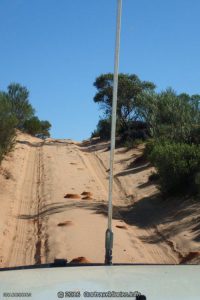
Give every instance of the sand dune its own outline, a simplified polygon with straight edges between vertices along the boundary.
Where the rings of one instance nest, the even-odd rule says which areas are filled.
[[[100,263],[104,262],[105,232],[107,224],[107,209],[109,144],[96,141],[79,143],[69,140],[59,140],[49,139],[45,141],[19,133],[14,151],[4,159],[0,171],[0,267],[47,263],[52,262],[56,259],[63,258],[73,262],[93,262]],[[153,170],[141,157],[143,147],[139,147],[129,151],[123,148],[116,149],[114,170],[113,219],[114,242],[113,257],[114,262],[121,263],[189,263],[193,260],[198,263],[200,247],[199,204],[191,199],[179,199],[163,201],[158,195],[158,191],[154,183],[147,180]]]

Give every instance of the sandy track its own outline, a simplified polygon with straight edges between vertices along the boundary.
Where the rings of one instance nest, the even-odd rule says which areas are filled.
[[[2,213],[5,217],[0,224],[3,228],[0,237],[0,260],[1,267],[53,262],[55,258],[64,258],[70,260],[81,256],[86,257],[89,262],[104,262],[104,239],[107,222],[106,214],[107,208],[108,172],[108,152],[96,148],[91,151],[91,147],[83,147],[66,140],[49,140],[44,143],[39,140],[20,134],[17,145],[9,161],[3,164],[3,168],[11,168],[14,179],[5,181],[4,192],[4,199],[7,203]],[[114,240],[114,262],[149,263],[177,263],[179,257],[169,242],[162,238],[159,243],[145,242],[158,228],[141,228],[137,226],[128,224],[117,207],[125,207],[133,203],[133,190],[129,182],[133,183],[128,176],[122,180],[116,177],[114,184],[114,218],[113,222]],[[92,200],[82,200],[81,193],[85,191],[92,193]],[[81,199],[68,199],[63,197],[68,193],[80,195]],[[116,163],[116,173],[119,171]]]
[[[7,223],[4,224],[5,229],[4,230],[5,233],[3,239],[1,239],[2,266],[11,266],[19,264],[34,264],[35,245],[36,237],[36,227],[31,223],[18,217],[22,214],[29,214],[37,208],[37,198],[36,200],[37,182],[38,150],[40,148],[25,146],[23,147],[24,157],[17,156],[20,154],[19,143],[17,151],[14,154],[13,160],[18,159],[18,164],[13,168],[14,180],[10,183],[11,187],[10,188],[11,192],[8,198],[3,201],[8,201],[9,207],[9,214],[7,218]]]

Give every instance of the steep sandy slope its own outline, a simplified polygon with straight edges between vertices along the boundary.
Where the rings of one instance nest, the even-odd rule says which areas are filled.
[[[55,258],[64,258],[70,260],[78,257],[82,257],[91,262],[104,262],[104,239],[107,222],[108,165],[109,153],[107,143],[87,143],[79,144],[69,140],[57,140],[49,139],[44,141],[19,133],[15,149],[2,163],[0,178],[0,267],[53,262]],[[160,200],[156,195],[158,189],[147,180],[153,169],[141,161],[134,162],[141,154],[141,147],[127,152],[124,148],[116,149],[114,191],[114,218],[113,222],[114,240],[114,262],[149,263],[180,263],[192,250],[196,259],[199,249],[199,240],[197,224],[199,219],[197,203],[191,203],[188,210],[182,200],[176,203],[178,210],[174,210],[174,205]]]
[[[137,230],[133,231],[137,233],[139,229],[146,229],[148,232],[147,236],[142,234],[137,237],[145,243],[157,245],[161,246],[163,242],[169,246],[171,250],[177,257],[178,263],[200,263],[200,202],[196,199],[188,198],[183,196],[175,199],[171,198],[167,199],[162,199],[154,183],[149,180],[149,176],[155,170],[143,159],[143,146],[138,146],[136,149],[128,151],[124,148],[117,149],[115,155],[115,181],[119,183],[128,198],[134,201],[125,207],[115,207],[121,215],[126,223],[132,226],[137,226]],[[108,149],[106,144],[97,144],[89,147],[92,150],[104,166],[108,166]]]

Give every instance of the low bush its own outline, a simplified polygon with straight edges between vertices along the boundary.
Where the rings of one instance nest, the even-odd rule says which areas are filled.
[[[35,116],[30,119],[25,121],[23,128],[24,131],[32,135],[43,139],[49,137],[50,135],[49,130],[50,132],[51,124],[47,121],[40,121],[38,117]]]
[[[120,123],[118,127],[118,132],[117,132],[120,137],[121,142],[122,146],[124,144],[125,146],[127,142],[132,142],[136,141],[136,144],[138,140],[140,141],[144,141],[148,139],[150,137],[146,123],[141,121],[129,121],[126,128],[120,127]]]
[[[17,122],[16,118],[12,115],[11,110],[10,103],[7,98],[7,97],[4,93],[0,93],[0,162],[5,154],[12,148],[14,142],[15,132],[15,126]]]
[[[122,144],[121,142],[121,146],[122,145],[128,149],[129,150],[130,150],[138,146],[143,143],[143,140],[137,139],[133,140],[135,139],[131,140],[133,139],[128,139]]]
[[[192,144],[191,145],[187,144],[164,142],[166,143],[155,143],[153,148],[151,144],[151,151],[149,151],[149,158],[155,167],[157,171],[159,178],[160,190],[165,194],[180,194],[184,193],[189,192],[194,194],[198,192],[200,184],[199,171],[200,173],[200,146]]]
[[[99,121],[96,129],[91,135],[92,138],[97,136],[101,138],[102,140],[106,140],[110,139],[111,135],[111,120],[109,119],[100,119]]]
[[[51,124],[47,121],[41,121],[34,115],[35,111],[29,101],[29,92],[26,87],[21,86],[21,84],[13,83],[8,86],[8,91],[6,92],[0,91],[0,163],[5,155],[10,150],[14,144],[14,138],[16,134],[16,128],[38,137],[45,138],[50,136],[50,132]]]

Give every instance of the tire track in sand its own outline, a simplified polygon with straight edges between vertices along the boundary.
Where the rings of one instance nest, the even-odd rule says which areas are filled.
[[[13,237],[13,241],[11,245],[10,250],[8,253],[6,266],[12,266],[30,264],[34,264],[34,251],[35,246],[34,231],[34,226],[29,217],[32,212],[31,207],[31,203],[35,201],[35,187],[37,180],[36,174],[37,160],[37,147],[30,147],[28,151],[28,156],[25,163],[24,167],[21,172],[22,176],[21,177],[20,188],[17,190],[21,191],[16,195],[15,201],[19,205],[13,209],[13,226],[15,226]],[[21,217],[26,216],[27,218]],[[32,236],[30,239],[30,234]]]
[[[36,212],[37,216],[35,220],[35,232],[36,236],[35,251],[34,260],[35,258],[35,264],[40,264],[45,263],[47,259],[48,247],[48,242],[47,227],[48,217],[44,215],[41,214],[42,210],[46,203],[45,192],[44,194],[45,178],[45,174],[44,168],[45,168],[43,155],[43,151],[44,141],[39,148],[38,150],[37,171],[37,176],[36,197]]]
[[[6,266],[28,265],[44,263],[46,261],[47,245],[46,225],[47,219],[46,217],[40,216],[41,209],[45,201],[45,197],[43,197],[44,183],[44,174],[43,151],[43,143],[39,142],[29,147],[25,165],[22,170],[22,175],[20,183],[20,193],[16,195],[16,199],[15,200],[18,205],[13,211],[13,226],[15,226],[11,247],[6,258]]]

